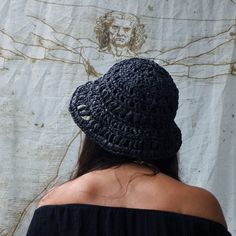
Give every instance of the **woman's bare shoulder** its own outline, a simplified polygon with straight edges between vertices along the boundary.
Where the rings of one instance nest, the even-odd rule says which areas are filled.
[[[65,182],[65,183],[55,186],[48,190],[46,192],[41,198],[38,202],[37,207],[40,207],[46,205],[61,204],[62,202],[60,201],[64,198],[60,197],[66,193],[69,186],[69,182]]]
[[[213,193],[203,188],[194,186],[187,185],[184,189],[183,202],[184,200],[183,209],[184,213],[198,216],[212,220],[217,222],[223,225],[227,228],[227,226],[222,209],[219,202]]]
[[[39,201],[37,207],[43,206],[46,205],[55,205],[71,203],[83,202],[86,199],[92,198],[92,189],[90,186],[88,187],[87,181],[85,181],[81,178],[76,179],[67,181],[48,190],[44,195]]]
[[[44,205],[50,205],[48,204],[52,203],[53,196],[54,196],[56,191],[58,188],[58,186],[55,186],[53,187],[47,191],[46,192],[43,197],[40,197],[42,198],[38,201],[37,208],[38,208]]]

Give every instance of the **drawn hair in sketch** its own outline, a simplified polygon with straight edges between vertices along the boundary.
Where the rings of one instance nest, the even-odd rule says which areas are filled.
[[[120,41],[122,40],[129,40],[125,47],[129,47],[128,48],[132,53],[136,53],[142,46],[145,42],[146,37],[144,26],[135,15],[119,12],[113,11],[109,11],[111,12],[108,12],[104,15],[99,17],[96,22],[95,29],[96,37],[98,41],[100,49],[109,51],[109,48],[112,44],[110,35],[111,33],[111,28],[115,20],[122,20],[128,22],[130,21],[129,26],[131,29],[130,35],[125,35],[125,30],[129,28],[124,26],[120,26],[123,28],[124,35],[123,39],[121,37]],[[121,45],[115,45],[115,47],[120,47],[123,45],[119,44]],[[116,26],[117,30],[119,30],[118,28],[119,26]]]

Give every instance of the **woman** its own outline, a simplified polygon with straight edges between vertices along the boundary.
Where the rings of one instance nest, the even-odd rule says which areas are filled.
[[[139,58],[131,58],[119,62],[112,66],[106,74],[97,80],[88,82],[78,87],[73,94],[69,106],[69,110],[75,123],[80,127],[85,134],[85,139],[81,154],[79,158],[76,172],[71,180],[54,188],[42,198],[35,212],[26,236],[41,235],[79,235],[83,236],[92,235],[105,235],[114,236],[118,235],[147,236],[158,235],[162,236],[185,235],[230,235],[219,203],[213,194],[204,189],[188,185],[181,182],[178,176],[178,161],[177,154],[181,144],[181,132],[174,121],[178,105],[178,90],[172,78],[166,70],[153,61]]]

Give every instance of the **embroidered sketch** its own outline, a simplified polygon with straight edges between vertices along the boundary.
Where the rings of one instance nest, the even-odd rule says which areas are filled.
[[[102,75],[104,71],[117,61],[123,58],[135,56],[152,58],[157,62],[169,69],[173,76],[180,78],[203,79],[209,79],[224,76],[230,74],[235,76],[235,58],[229,52],[233,50],[236,37],[236,23],[230,24],[219,32],[214,33],[208,36],[204,35],[196,39],[190,39],[186,42],[173,41],[170,47],[169,42],[162,40],[159,45],[158,41],[154,43],[151,35],[147,44],[147,33],[145,29],[145,25],[141,23],[139,17],[135,15],[122,12],[112,11],[108,11],[96,18],[91,23],[94,27],[94,33],[93,37],[83,37],[83,30],[80,37],[75,37],[73,32],[67,33],[60,29],[57,25],[39,17],[28,15],[34,23],[35,26],[28,35],[27,41],[20,40],[15,36],[5,30],[0,30],[1,47],[0,48],[0,69],[8,71],[11,61],[16,60],[29,60],[33,63],[40,60],[57,62],[75,65],[81,65],[88,76],[96,78]],[[164,46],[165,42],[168,46]]]

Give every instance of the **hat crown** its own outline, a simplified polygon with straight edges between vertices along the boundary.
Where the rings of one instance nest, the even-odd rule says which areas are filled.
[[[153,61],[145,59],[135,58],[130,59],[124,60],[113,65],[106,74],[105,73],[102,79],[106,82],[107,86],[101,89],[103,99],[103,102],[109,106],[110,100],[108,97],[112,98],[113,104],[116,103],[120,108],[120,112],[117,108],[118,115],[122,115],[122,109],[126,114],[130,111],[143,114],[143,116],[150,116],[149,119],[155,119],[157,123],[162,119],[169,120],[173,120],[176,114],[178,107],[178,90],[172,78],[166,70]],[[103,93],[107,95],[103,97]]]

